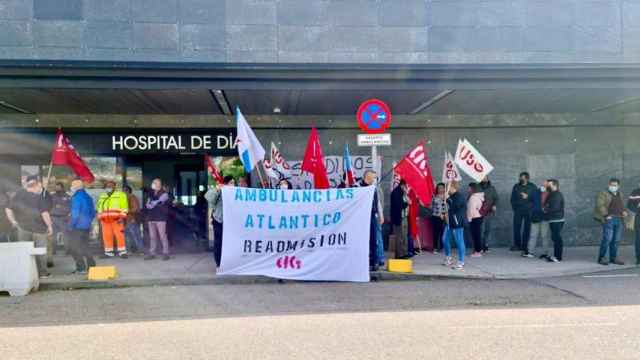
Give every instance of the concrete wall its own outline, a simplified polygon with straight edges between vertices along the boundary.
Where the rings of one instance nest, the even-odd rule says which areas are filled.
[[[0,59],[53,59],[78,60],[245,62],[378,63],[511,63],[638,62],[640,55],[640,2],[633,0],[5,0],[0,0]]]

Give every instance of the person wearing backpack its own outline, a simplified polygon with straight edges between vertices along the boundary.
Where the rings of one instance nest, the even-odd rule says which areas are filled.
[[[92,199],[84,189],[84,184],[82,180],[74,180],[71,184],[70,190],[72,194],[71,199],[71,205],[69,222],[67,227],[69,238],[68,237],[69,252],[75,262],[76,270],[72,273],[82,274],[86,274],[90,267],[96,266],[96,263],[89,249],[89,236],[91,227],[96,215],[96,210]]]

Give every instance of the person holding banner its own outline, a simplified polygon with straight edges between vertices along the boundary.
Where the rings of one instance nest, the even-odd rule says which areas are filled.
[[[511,203],[514,214],[513,221],[513,244],[510,251],[522,251],[527,245],[529,241],[531,228],[531,223],[533,204],[533,197],[536,191],[536,186],[529,182],[530,176],[528,172],[522,172],[519,176],[519,182],[513,186],[511,197]]]
[[[235,186],[235,179],[231,176],[228,175],[223,178],[223,183],[221,184],[217,183],[215,188],[209,189],[205,195],[205,197],[209,203],[209,207],[213,209],[212,216],[212,223],[214,231],[214,257],[217,267],[220,267],[222,251],[223,227],[223,216],[222,187],[227,186]]]
[[[443,244],[445,256],[444,266],[451,266],[456,270],[464,270],[464,259],[466,250],[464,238],[464,230],[466,211],[466,202],[464,196],[459,193],[459,183],[454,181],[449,184],[449,195],[446,201],[447,205],[448,211],[445,217],[446,224],[443,236]],[[451,255],[451,238],[453,235],[458,252],[458,260],[456,265],[453,265],[453,259]]]
[[[378,198],[377,191],[374,191],[373,201],[370,219],[369,250],[369,263],[371,271],[378,271],[376,230],[376,221],[380,224],[382,224],[384,220],[379,214],[378,206],[379,202]],[[362,180],[359,185],[360,187],[375,186],[377,178],[377,173],[373,170],[368,169],[364,172]]]

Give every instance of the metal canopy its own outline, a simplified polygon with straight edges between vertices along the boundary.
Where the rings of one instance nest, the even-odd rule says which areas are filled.
[[[80,114],[85,113],[108,114],[222,114],[239,105],[246,114],[314,115],[354,115],[358,103],[369,98],[379,98],[389,103],[396,114],[490,114],[513,113],[585,113],[603,111],[635,112],[640,106],[640,66],[634,64],[614,65],[414,65],[367,64],[362,65],[142,63],[45,61],[0,61],[0,114],[25,113]]]

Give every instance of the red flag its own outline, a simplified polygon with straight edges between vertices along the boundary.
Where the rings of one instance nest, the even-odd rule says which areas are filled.
[[[399,175],[416,194],[421,201],[425,206],[429,206],[434,193],[434,184],[431,169],[428,160],[428,156],[424,148],[424,142],[421,142],[413,149],[394,167],[394,171]]]
[[[316,129],[312,128],[305,153],[302,165],[301,170],[313,174],[314,180],[314,187],[317,189],[329,189],[329,181],[324,163],[324,159],[320,143],[320,140]]]
[[[52,157],[51,159],[52,165],[62,165],[70,167],[79,178],[88,183],[92,183],[95,178],[91,171],[70,142],[69,138],[64,135],[61,130],[58,130],[54,146],[52,152]]]
[[[207,168],[209,173],[218,184],[222,184],[223,182],[223,178],[218,168],[214,165],[213,161],[209,155],[205,153],[205,164]]]

